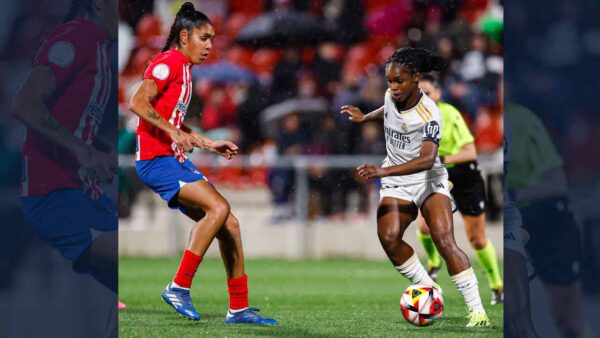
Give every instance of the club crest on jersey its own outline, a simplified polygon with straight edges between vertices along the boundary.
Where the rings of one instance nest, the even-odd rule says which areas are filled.
[[[401,127],[402,131],[406,133],[408,132],[408,128],[406,124],[407,123],[402,123]]]
[[[157,65],[153,68],[152,73],[153,77],[154,77],[160,80],[164,80],[167,79],[170,73],[170,70],[167,64],[162,63]]]
[[[48,51],[48,58],[49,62],[58,66],[62,68],[65,68],[71,65],[75,59],[75,49],[72,43],[65,41],[58,41],[51,46]]]

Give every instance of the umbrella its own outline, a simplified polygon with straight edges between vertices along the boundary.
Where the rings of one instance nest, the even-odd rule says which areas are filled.
[[[217,63],[194,67],[192,73],[193,80],[204,79],[215,82],[224,82],[228,83],[235,82],[243,82],[252,83],[256,81],[256,76],[250,71],[233,63],[226,61],[222,61]]]
[[[324,40],[327,34],[325,30],[318,22],[318,21],[308,14],[301,12],[289,10],[277,10],[277,9],[260,16],[248,23],[240,32],[236,38],[236,42],[240,44],[256,47],[271,47],[294,46],[313,45]]]
[[[290,99],[283,102],[272,105],[263,110],[260,115],[260,119],[262,127],[268,137],[275,137],[278,129],[279,129],[276,124],[281,118],[292,113],[305,114],[316,114],[318,115],[327,113],[329,108],[328,102],[324,99],[312,98],[306,98],[304,99]]]

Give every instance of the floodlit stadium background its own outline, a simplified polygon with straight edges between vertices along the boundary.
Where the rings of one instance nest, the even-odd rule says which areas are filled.
[[[196,8],[208,14],[215,26],[217,34],[210,57],[205,64],[193,68],[194,94],[185,122],[212,138],[234,140],[241,148],[241,155],[229,163],[212,155],[196,151],[190,157],[230,202],[233,211],[240,220],[247,257],[354,257],[385,258],[375,232],[375,211],[378,200],[378,183],[358,180],[353,169],[365,162],[380,163],[386,153],[381,124],[352,125],[338,110],[344,104],[358,105],[365,113],[382,105],[386,85],[383,69],[385,61],[397,47],[408,46],[427,48],[446,58],[450,67],[441,74],[445,101],[453,104],[462,112],[474,135],[488,190],[488,232],[497,248],[501,248],[502,101],[498,99],[503,69],[502,46],[502,7],[494,1],[466,2],[380,1],[195,1]],[[119,52],[120,253],[124,255],[161,256],[179,254],[187,241],[190,222],[185,216],[171,210],[139,181],[133,168],[137,117],[128,111],[128,103],[148,62],[163,46],[180,1],[157,0],[138,7],[122,3],[120,7]],[[253,29],[251,21],[275,19],[274,31]],[[457,217],[457,236],[463,248],[472,256],[461,223]],[[412,244],[416,228],[412,227],[406,232]],[[208,254],[218,254],[214,245]],[[289,25],[294,27],[290,32],[284,30]]]

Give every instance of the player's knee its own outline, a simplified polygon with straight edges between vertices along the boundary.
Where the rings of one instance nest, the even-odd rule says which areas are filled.
[[[398,229],[393,227],[379,227],[378,230],[378,236],[380,240],[381,243],[385,246],[392,246],[400,240],[400,234]]]
[[[487,244],[487,240],[485,237],[481,236],[474,235],[470,235],[468,238],[471,245],[475,250],[480,250],[484,248]]]
[[[443,233],[438,233],[434,235],[432,233],[432,238],[440,254],[444,257],[448,257],[453,255],[458,249],[455,241],[452,236],[452,233],[444,231]]]
[[[240,231],[239,222],[235,217],[231,216],[227,221],[225,224],[226,229],[229,234],[234,237],[240,237]]]
[[[229,215],[230,211],[230,205],[226,200],[222,199],[218,201],[215,201],[206,212],[207,216],[211,217],[214,221],[220,225],[223,224]]]

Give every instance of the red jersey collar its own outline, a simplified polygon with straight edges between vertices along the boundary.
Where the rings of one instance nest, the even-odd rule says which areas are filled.
[[[172,52],[179,57],[186,63],[191,63],[190,59],[181,52],[178,50],[174,48],[172,48],[168,51]]]

